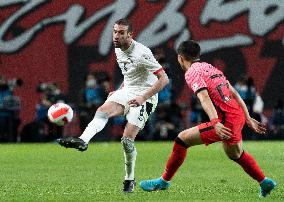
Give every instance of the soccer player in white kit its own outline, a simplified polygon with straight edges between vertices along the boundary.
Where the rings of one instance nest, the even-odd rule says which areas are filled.
[[[116,21],[113,27],[113,40],[117,61],[124,77],[124,81],[119,89],[110,93],[104,104],[97,109],[94,119],[90,122],[82,134],[79,138],[69,137],[58,139],[59,144],[67,148],[74,148],[83,151],[87,150],[88,144],[92,137],[104,128],[109,118],[121,115],[126,115],[127,122],[121,141],[124,150],[125,164],[125,173],[126,171],[123,190],[125,192],[133,192],[135,185],[134,171],[137,152],[134,143],[135,138],[138,133],[144,126],[149,116],[156,108],[158,100],[158,92],[164,88],[169,82],[168,78],[161,65],[155,59],[150,49],[140,43],[136,42],[133,38],[132,25],[130,21],[126,19],[121,19]]]

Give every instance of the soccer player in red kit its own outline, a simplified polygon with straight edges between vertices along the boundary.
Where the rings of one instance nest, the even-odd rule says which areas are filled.
[[[243,168],[245,172],[260,184],[260,197],[265,197],[275,188],[276,184],[272,179],[266,178],[261,169],[253,157],[247,152],[243,150],[242,143],[242,129],[245,123],[255,132],[261,134],[265,134],[266,130],[264,126],[254,119],[250,117],[247,107],[237,92],[232,86],[221,71],[206,62],[201,62],[199,58],[200,54],[200,45],[192,40],[182,42],[178,49],[178,60],[183,70],[186,71],[185,78],[187,84],[196,94],[199,99],[204,110],[209,117],[210,121],[180,132],[174,143],[173,149],[165,168],[164,172],[160,178],[156,179],[140,181],[140,186],[143,190],[148,191],[167,189],[170,185],[170,181],[178,169],[184,161],[187,153],[187,149],[193,146],[203,144],[208,145],[212,143],[222,141],[225,152],[230,159],[237,163]]]

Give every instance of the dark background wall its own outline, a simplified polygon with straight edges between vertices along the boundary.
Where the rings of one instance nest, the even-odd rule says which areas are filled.
[[[0,3],[0,73],[9,78],[22,78],[25,84],[15,92],[21,99],[22,104],[21,117],[24,123],[30,121],[34,118],[35,106],[39,98],[36,88],[39,82],[55,81],[59,83],[64,92],[68,94],[70,99],[75,102],[78,100],[79,92],[84,84],[84,77],[88,71],[97,70],[103,70],[108,72],[113,81],[121,77],[116,70],[116,64],[111,41],[113,22],[120,18],[128,17],[133,21],[135,39],[152,48],[163,47],[166,51],[167,58],[175,72],[174,77],[174,84],[178,90],[176,96],[178,102],[188,102],[189,92],[185,87],[182,73],[178,67],[176,59],[175,48],[181,40],[192,39],[199,41],[203,50],[203,59],[214,64],[224,71],[233,84],[243,74],[249,75],[254,79],[256,87],[264,99],[266,109],[271,108],[279,97],[284,97],[283,87],[284,83],[284,5],[283,1],[251,1],[243,0],[237,1],[213,0],[187,1],[183,0],[175,1],[133,1],[129,0],[111,1],[103,1],[91,0],[77,1],[63,0],[59,1],[37,0],[24,1],[19,0],[14,3],[7,1]]]

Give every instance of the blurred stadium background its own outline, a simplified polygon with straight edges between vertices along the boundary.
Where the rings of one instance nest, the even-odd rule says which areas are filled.
[[[244,131],[244,139],[284,139],[284,114],[283,110],[284,86],[284,1],[210,0],[190,1],[182,0],[161,1],[157,0],[139,1],[125,0],[109,1],[111,0],[99,1],[95,0],[73,1],[68,0],[54,1],[43,0],[33,1],[17,0],[19,1],[0,1],[0,142],[50,142],[61,136],[78,136],[92,118],[97,107],[103,103],[109,92],[117,88],[123,79],[116,62],[112,42],[112,26],[117,19],[127,17],[133,22],[135,39],[151,48],[158,61],[163,65],[171,80],[170,84],[160,93],[160,103],[154,115],[152,115],[145,128],[137,138],[141,140],[167,140],[174,139],[180,130],[199,123],[207,119],[196,98],[185,85],[183,74],[178,65],[176,58],[175,48],[182,40],[191,39],[199,41],[203,50],[202,59],[220,68],[242,96],[254,117],[266,124],[269,129],[269,136],[262,137],[253,135],[246,127]],[[76,113],[73,121],[64,128],[57,127],[49,123],[46,116],[48,106],[62,99],[73,107]],[[93,139],[98,141],[119,140],[126,120],[122,117],[117,117],[109,122],[106,128]]]

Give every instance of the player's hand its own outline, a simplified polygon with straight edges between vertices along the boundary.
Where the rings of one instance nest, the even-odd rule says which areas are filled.
[[[107,98],[108,98],[116,91],[113,91],[109,93]]]
[[[259,134],[266,134],[267,130],[265,126],[265,125],[262,124],[256,120],[250,117],[250,118],[246,120],[247,125],[255,132]]]
[[[137,96],[137,97],[129,101],[128,103],[130,107],[137,107],[143,104],[146,100],[143,96]]]
[[[228,128],[223,125],[223,124],[219,122],[217,123],[216,123],[214,127],[217,135],[219,136],[221,140],[227,140],[231,138],[232,133],[231,129]]]

